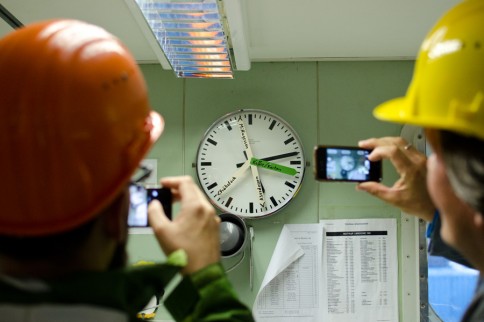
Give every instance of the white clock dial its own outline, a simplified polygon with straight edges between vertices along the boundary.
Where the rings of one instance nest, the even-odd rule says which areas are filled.
[[[204,191],[213,204],[222,211],[245,217],[260,217],[272,214],[287,205],[299,190],[304,176],[305,162],[303,147],[297,134],[288,123],[279,117],[266,111],[253,109],[247,109],[233,112],[222,117],[213,123],[204,136],[199,146],[196,161],[196,168],[199,181]]]
[[[352,170],[355,166],[355,161],[353,157],[345,155],[346,156],[342,156],[340,162],[341,168],[346,171],[348,171]]]

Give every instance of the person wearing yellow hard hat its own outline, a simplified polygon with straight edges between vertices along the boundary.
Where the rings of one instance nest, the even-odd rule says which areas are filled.
[[[129,183],[140,162],[163,131],[164,119],[150,108],[145,81],[133,57],[120,41],[102,28],[75,20],[50,20],[29,25],[12,32],[0,40],[0,168],[2,180],[0,187],[0,321],[7,321],[115,321],[135,321],[137,314],[154,295],[159,295],[170,280],[180,271],[184,277],[165,301],[165,305],[176,320],[219,321],[253,321],[250,310],[239,301],[220,264],[219,233],[219,220],[214,210],[190,177],[171,177],[160,180],[164,187],[170,188],[181,205],[179,214],[171,222],[165,215],[159,202],[154,200],[149,206],[149,220],[159,244],[168,257],[165,263],[126,268],[127,219],[129,204]]]
[[[359,146],[374,149],[369,158],[373,160],[389,158],[401,176],[390,188],[377,183],[361,183],[356,188],[370,193],[404,210],[428,221],[438,222],[440,230],[433,232],[433,236],[440,235],[445,243],[459,252],[454,254],[449,250],[442,250],[443,254],[462,257],[481,273],[475,296],[461,321],[484,321],[484,120],[484,0],[466,0],[449,10],[435,25],[422,43],[415,67],[413,78],[405,96],[391,100],[380,105],[374,110],[374,115],[381,120],[422,126],[433,151],[432,155],[427,159],[402,139],[389,137],[360,141]],[[438,209],[439,217],[434,217],[434,210]]]

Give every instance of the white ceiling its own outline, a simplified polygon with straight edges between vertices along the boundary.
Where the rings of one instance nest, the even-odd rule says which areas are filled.
[[[241,0],[249,55],[251,62],[266,61],[348,60],[403,59],[412,59],[416,56],[420,43],[429,29],[441,15],[459,1],[455,0],[339,0],[335,1],[321,0]],[[1,4],[6,8],[24,24],[40,20],[54,18],[74,18],[84,20],[101,26],[120,38],[134,54],[139,63],[157,62],[156,56],[130,11],[125,0],[1,0]],[[0,37],[13,29],[0,20]]]

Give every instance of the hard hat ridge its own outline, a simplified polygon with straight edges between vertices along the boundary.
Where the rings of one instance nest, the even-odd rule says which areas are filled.
[[[0,168],[3,173],[3,183],[0,187],[3,209],[0,213],[0,233],[24,236],[37,236],[61,232],[75,227],[91,219],[112,201],[123,189],[141,160],[160,134],[163,126],[162,118],[150,109],[145,81],[133,57],[119,40],[101,28],[75,20],[53,20],[29,25],[13,32],[0,40],[0,148],[4,154],[0,159]]]
[[[484,105],[481,100],[484,93],[484,1],[478,0],[468,0],[461,3],[450,10],[436,23],[423,42],[415,66],[413,78],[405,97],[399,98],[383,103],[374,110],[374,115],[379,119],[454,131],[461,134],[476,137],[484,141]]]

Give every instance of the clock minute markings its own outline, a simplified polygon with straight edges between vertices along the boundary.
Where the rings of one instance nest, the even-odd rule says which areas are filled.
[[[231,197],[229,197],[226,202],[225,204],[226,208],[227,206],[228,208],[233,200],[233,198]]]
[[[283,142],[285,143],[283,144],[287,145],[296,139],[293,137],[291,137]]]
[[[232,129],[232,128],[229,122],[228,121],[224,121],[224,123],[229,131],[233,130]]]
[[[219,184],[216,182],[215,182],[210,185],[206,187],[208,188],[206,189],[211,190],[217,186]]]
[[[269,128],[269,130],[273,130],[274,126],[275,126],[276,122],[277,121],[273,120],[270,125]]]
[[[275,207],[277,207],[278,203],[277,202],[273,196],[271,196],[270,199],[272,203],[274,206]]]
[[[285,181],[285,185],[286,185],[293,189],[295,188],[295,185],[287,181]]]

